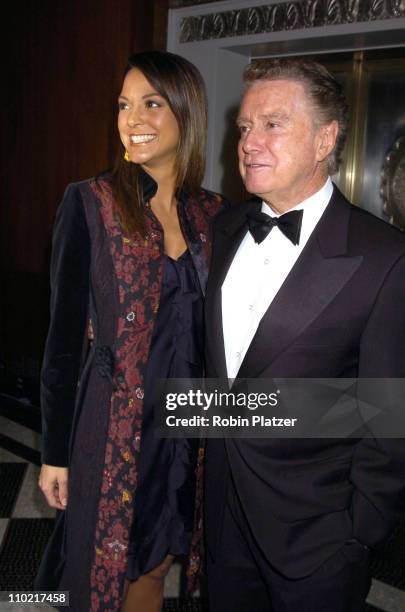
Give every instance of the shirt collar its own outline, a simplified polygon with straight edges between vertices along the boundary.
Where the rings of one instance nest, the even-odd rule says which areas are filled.
[[[155,195],[157,191],[157,184],[155,180],[145,171],[140,166],[139,169],[142,181],[143,194],[143,198],[144,202],[148,202]]]
[[[140,166],[140,173],[142,181],[143,199],[145,203],[150,201],[156,194],[158,187],[157,182]],[[182,203],[184,199],[187,199],[187,193],[183,188],[178,195],[178,199],[179,203]]]
[[[324,185],[315,193],[303,201],[299,203],[287,212],[295,210],[304,210],[301,233],[301,238],[308,237],[315,227],[326,208],[329,202],[333,192],[333,184],[329,176]],[[263,200],[261,210],[272,217],[278,217],[279,215],[275,214],[267,204]]]

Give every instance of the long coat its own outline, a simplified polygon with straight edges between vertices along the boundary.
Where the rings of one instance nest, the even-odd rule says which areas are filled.
[[[161,290],[163,263],[163,230],[147,203],[156,192],[156,183],[144,173],[144,196],[147,231],[146,237],[129,237],[124,234],[114,209],[111,186],[107,177],[89,180],[70,185],[58,210],[54,231],[51,270],[51,323],[47,340],[42,373],[43,463],[55,466],[69,466],[68,506],[65,511],[58,512],[56,527],[43,559],[37,581],[37,588],[70,590],[70,606],[77,612],[92,610],[120,610],[126,569],[129,535],[134,516],[134,499],[137,483],[141,435],[144,377]],[[203,291],[206,284],[210,254],[210,221],[224,203],[221,196],[202,190],[197,197],[181,194],[178,205],[179,221]],[[94,340],[89,349],[86,340],[89,319],[94,330]]]
[[[405,377],[405,235],[362,209],[350,205],[335,186],[331,200],[301,254],[263,317],[241,365],[237,378],[317,378],[400,379]],[[403,512],[405,497],[405,444],[403,439],[345,438],[283,438],[208,440],[206,448],[205,483],[206,530],[208,550],[215,558],[221,527],[221,517],[226,501],[227,483],[231,473],[247,521],[252,534],[269,563],[287,578],[299,579],[312,573],[350,539],[371,548],[381,543],[393,527],[397,513]],[[226,362],[221,320],[221,286],[236,252],[247,231],[246,214],[249,204],[233,207],[215,220],[212,262],[206,297],[206,369],[209,377],[226,377]]]

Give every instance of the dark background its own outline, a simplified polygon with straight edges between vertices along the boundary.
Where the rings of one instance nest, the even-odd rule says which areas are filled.
[[[0,288],[0,367],[2,380],[19,377],[35,380],[38,376],[48,323],[49,282],[48,277],[52,225],[57,206],[68,183],[89,177],[110,166],[113,161],[118,140],[116,128],[116,103],[127,58],[132,52],[151,49],[165,49],[168,6],[169,0],[12,0],[3,4],[1,18],[1,39],[3,46],[1,129]]]

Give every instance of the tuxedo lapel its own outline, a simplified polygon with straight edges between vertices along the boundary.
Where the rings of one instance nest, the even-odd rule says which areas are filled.
[[[215,363],[215,367],[218,377],[227,378],[227,372],[224,343],[222,319],[222,300],[221,287],[236,253],[247,231],[246,213],[250,205],[256,204],[254,199],[241,205],[235,206],[222,221],[216,231],[206,298],[206,315],[208,327],[211,331],[208,341],[210,354]]]
[[[361,256],[347,256],[347,247],[350,206],[335,187],[331,201],[301,254],[261,321],[238,373],[238,378],[257,377],[314,321],[341,290],[358,268],[362,260]]]

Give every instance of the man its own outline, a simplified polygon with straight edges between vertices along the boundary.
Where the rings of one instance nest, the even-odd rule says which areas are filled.
[[[246,89],[239,112],[239,167],[246,189],[260,199],[233,207],[215,220],[213,256],[206,301],[207,371],[208,377],[249,378],[348,378],[405,377],[405,238],[402,233],[363,210],[350,205],[328,177],[336,171],[345,139],[347,111],[340,86],[323,66],[307,60],[258,60],[245,70]],[[206,526],[210,612],[357,612],[363,610],[370,584],[369,551],[385,539],[393,526],[405,488],[405,444],[399,439],[244,439],[208,440],[206,459]]]

